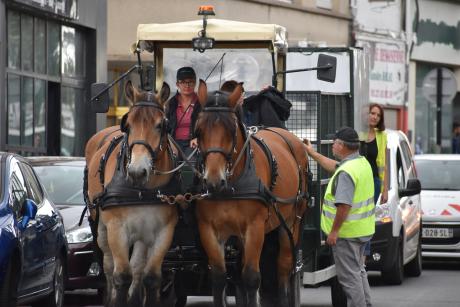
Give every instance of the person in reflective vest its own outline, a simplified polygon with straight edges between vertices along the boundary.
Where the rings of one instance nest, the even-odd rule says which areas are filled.
[[[304,140],[308,154],[324,168],[333,174],[328,184],[322,205],[321,228],[327,236],[326,243],[331,246],[336,268],[337,277],[347,297],[348,306],[359,307],[371,306],[370,291],[363,258],[365,245],[372,237],[375,231],[374,181],[371,167],[367,159],[359,155],[359,138],[357,132],[349,127],[343,127],[335,133],[332,149],[334,156],[339,159],[340,163],[315,151],[308,140]]]

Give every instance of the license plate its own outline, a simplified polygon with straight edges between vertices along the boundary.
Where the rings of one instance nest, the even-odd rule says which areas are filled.
[[[422,237],[427,238],[452,238],[453,236],[453,229],[445,228],[423,228],[422,231]]]

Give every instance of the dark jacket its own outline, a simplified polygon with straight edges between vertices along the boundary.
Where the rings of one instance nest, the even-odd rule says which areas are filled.
[[[284,95],[273,87],[269,87],[268,89],[263,90],[256,95],[251,96],[245,99],[243,106],[246,112],[250,111],[250,125],[259,126],[275,127],[286,128],[284,121],[288,120],[290,113],[290,109],[292,106],[291,102],[284,98]]]
[[[166,103],[166,116],[168,120],[168,133],[175,138],[175,131],[178,125],[176,113],[179,102],[178,99],[179,93],[177,93]],[[201,111],[201,107],[200,102],[196,101],[192,112],[191,119],[192,125],[189,134],[189,139],[195,138],[194,131],[199,112]]]

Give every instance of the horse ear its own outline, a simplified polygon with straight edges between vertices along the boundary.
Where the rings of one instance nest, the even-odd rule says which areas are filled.
[[[201,79],[199,80],[198,95],[198,99],[203,108],[204,107],[207,101],[208,94],[206,82]]]
[[[235,88],[233,92],[230,94],[228,98],[229,102],[229,106],[233,108],[234,107],[235,107],[237,103],[243,92],[241,83],[239,83]]]
[[[169,85],[165,82],[163,82],[163,84],[159,94],[159,100],[160,104],[164,105],[164,104],[168,99],[170,95],[171,90],[170,89]]]
[[[125,94],[126,98],[130,101],[131,104],[134,104],[134,97],[135,93],[134,88],[132,84],[131,80],[128,80],[125,85]]]

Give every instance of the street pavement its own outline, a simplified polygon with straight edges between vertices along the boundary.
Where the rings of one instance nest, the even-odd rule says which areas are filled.
[[[424,262],[424,269],[422,275],[416,278],[406,278],[401,286],[390,286],[386,285],[381,281],[379,272],[370,272],[369,275],[373,305],[375,307],[460,307],[460,262]],[[331,307],[330,289],[327,285],[319,288],[309,288],[301,290],[301,295],[302,307]],[[79,292],[68,292],[66,295],[66,307],[74,307],[78,306],[91,307],[102,306],[95,299],[94,292]],[[212,299],[209,297],[189,297],[187,307],[212,307]],[[231,298],[229,307],[235,306],[233,298]]]

